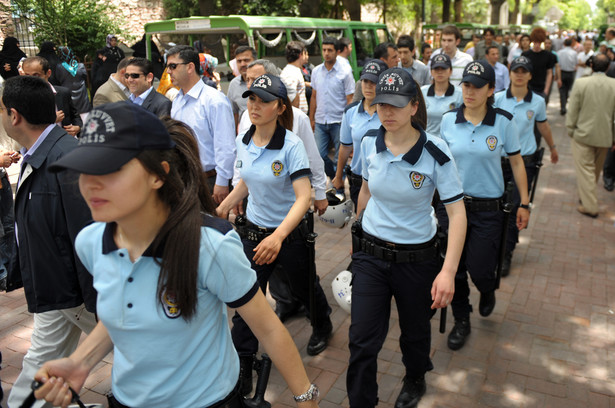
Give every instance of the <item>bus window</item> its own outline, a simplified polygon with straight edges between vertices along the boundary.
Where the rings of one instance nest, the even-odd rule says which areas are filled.
[[[357,65],[362,66],[365,64],[366,60],[371,58],[373,54],[374,35],[372,30],[367,29],[361,30],[355,29],[353,31],[355,46],[355,50],[357,58]]]
[[[387,31],[383,29],[378,29],[377,28],[376,33],[378,40],[378,44],[385,42],[389,42],[390,40]]]
[[[283,30],[276,33],[256,34],[259,44],[261,58],[285,57],[285,49],[287,42],[286,34]]]
[[[307,50],[310,56],[318,56],[320,59],[321,52],[319,44],[318,35],[316,29],[311,31],[293,31],[292,34],[293,40],[303,43]]]
[[[340,30],[323,30],[323,39],[327,37],[333,37],[339,40],[339,39],[343,37],[343,32]]]

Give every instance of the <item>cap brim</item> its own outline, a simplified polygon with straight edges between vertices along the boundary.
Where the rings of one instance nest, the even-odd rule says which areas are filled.
[[[522,68],[528,72],[532,73],[531,72],[531,68],[530,70],[526,65],[522,64],[517,64],[519,65],[511,65],[511,71],[513,71],[519,68]]]
[[[489,83],[488,81],[475,75],[468,75],[461,80],[462,83],[466,82],[471,84],[478,88],[482,88],[483,87]]]
[[[386,104],[394,106],[400,108],[402,108],[406,106],[410,103],[411,97],[407,95],[391,94],[380,94],[375,97],[370,106],[377,104]]]
[[[260,88],[256,88],[252,89],[252,88],[243,93],[241,97],[246,98],[253,94],[257,95],[260,98],[264,101],[269,102],[270,102],[280,98]]]
[[[54,172],[58,172],[67,169],[73,170],[81,173],[95,175],[103,175],[112,173],[118,171],[121,167],[139,154],[141,150],[133,150],[119,149],[100,146],[79,146],[49,166],[49,171]]]
[[[372,82],[376,84],[378,83],[378,81],[379,77],[373,74],[362,74],[360,78],[360,80],[364,80],[364,79]]]
[[[446,64],[438,64],[436,63],[431,65],[431,69],[440,68],[449,69],[453,68],[452,67]]]

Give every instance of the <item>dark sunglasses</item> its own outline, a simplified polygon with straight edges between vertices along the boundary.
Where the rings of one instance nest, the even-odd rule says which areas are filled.
[[[125,73],[124,75],[125,79],[134,78],[132,79],[137,79],[141,76],[146,74],[140,73]]]
[[[183,62],[181,63],[168,63],[166,66],[167,70],[170,69],[175,70],[178,66],[179,65],[186,65],[190,63],[188,62]]]

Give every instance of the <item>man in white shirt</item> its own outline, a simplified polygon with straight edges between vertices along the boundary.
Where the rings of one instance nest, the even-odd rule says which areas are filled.
[[[564,41],[564,47],[557,52],[561,73],[561,84],[559,92],[560,96],[560,104],[561,108],[560,111],[561,115],[565,115],[567,111],[566,106],[568,99],[571,90],[576,76],[577,63],[577,52],[571,47],[573,42],[572,38],[566,38]]]
[[[280,77],[287,89],[287,95],[293,106],[300,109],[306,115],[309,113],[307,100],[305,92],[306,90],[305,82],[301,68],[302,66],[302,54],[306,48],[301,42],[295,41],[291,41],[286,45],[285,52],[286,59],[288,63],[281,72]]]
[[[576,79],[585,76],[591,75],[592,70],[587,63],[588,59],[594,54],[593,48],[594,44],[592,39],[587,36],[583,43],[583,51],[577,55],[577,64]]]
[[[167,71],[171,78],[172,83],[180,88],[180,92],[172,103],[171,117],[189,125],[195,134],[199,147],[200,157],[204,172],[213,195],[214,201],[219,204],[229,194],[236,154],[234,120],[230,102],[223,93],[207,85],[201,80],[199,55],[194,48],[186,45],[180,45],[170,48],[167,59]]]
[[[351,67],[350,63],[349,58],[352,52],[352,43],[350,39],[345,37],[343,37],[338,40],[337,60],[343,63],[348,65],[349,69]]]
[[[433,52],[432,57],[441,53],[447,54],[451,60],[453,72],[449,80],[454,85],[459,86],[461,82],[463,72],[467,64],[473,61],[472,56],[458,50],[457,46],[458,46],[461,40],[461,34],[459,30],[456,26],[449,25],[443,28],[440,42],[442,47],[443,48],[438,49]],[[428,68],[430,68],[430,64],[428,64]]]

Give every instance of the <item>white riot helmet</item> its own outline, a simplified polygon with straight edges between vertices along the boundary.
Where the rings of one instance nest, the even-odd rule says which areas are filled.
[[[332,282],[332,287],[333,295],[335,299],[342,309],[349,313],[351,312],[351,302],[352,288],[351,284],[352,278],[352,274],[348,270],[344,270],[338,274]]]
[[[328,189],[326,195],[328,202],[328,206],[326,210],[323,214],[318,216],[321,222],[328,226],[342,228],[350,221],[353,211],[353,204],[352,200],[346,198],[344,194],[337,194],[335,189]]]

